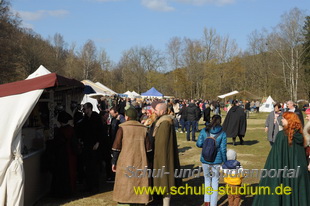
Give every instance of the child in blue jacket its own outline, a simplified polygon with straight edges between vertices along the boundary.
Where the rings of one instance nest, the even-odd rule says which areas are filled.
[[[201,154],[200,161],[202,162],[203,172],[204,170],[205,187],[208,188],[212,187],[212,194],[204,194],[204,206],[216,206],[217,204],[218,188],[220,173],[221,164],[227,161],[226,154],[226,145],[227,143],[226,134],[223,130],[221,124],[221,115],[214,115],[212,118],[211,123],[201,130],[196,145],[197,147],[202,148],[204,141],[207,137],[216,137],[216,142],[217,152],[215,160],[212,162],[206,162]]]

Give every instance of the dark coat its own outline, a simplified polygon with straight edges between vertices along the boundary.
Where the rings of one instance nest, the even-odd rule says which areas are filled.
[[[202,115],[202,113],[199,107],[197,105],[196,108],[196,121],[199,121]]]
[[[178,114],[181,115],[180,119],[184,119],[186,122],[187,117],[186,112],[186,108],[188,107],[184,106],[183,106],[179,112]]]
[[[205,122],[210,123],[210,118],[211,110],[209,106],[208,108],[206,108],[203,112],[203,117]]]
[[[229,137],[237,137],[235,136],[243,137],[245,136],[247,125],[246,115],[244,111],[241,107],[237,106],[233,106],[228,112],[223,124],[223,129],[226,133],[228,138]]]
[[[295,110],[294,113],[297,114],[302,124],[303,127],[304,125],[304,118],[301,110],[295,106]],[[289,109],[287,108],[286,112],[289,112]]]
[[[297,114],[302,124],[303,127],[304,125],[304,118],[301,110],[297,108],[296,108],[294,112],[295,113]]]
[[[101,120],[101,118],[99,114],[95,112],[92,112],[91,116],[89,118],[86,114],[84,117],[81,123],[80,127],[81,127],[78,135],[80,135],[84,144],[85,149],[89,149],[92,150],[92,148],[96,143],[101,141],[101,138],[103,138],[103,126]]]
[[[186,106],[186,111],[187,121],[197,121],[198,117],[197,107],[194,103],[190,103],[188,106],[187,108]]]

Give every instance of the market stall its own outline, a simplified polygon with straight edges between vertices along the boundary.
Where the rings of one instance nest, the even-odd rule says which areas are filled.
[[[51,178],[48,173],[42,170],[42,155],[45,149],[45,144],[46,140],[54,138],[55,118],[57,114],[55,108],[61,108],[69,112],[72,101],[80,102],[83,96],[84,85],[80,82],[76,80],[63,77],[54,73],[50,73],[45,67],[41,66],[25,80],[0,85],[0,105],[3,110],[0,119],[0,123],[3,129],[0,130],[0,205],[32,205],[41,197],[48,192]]]

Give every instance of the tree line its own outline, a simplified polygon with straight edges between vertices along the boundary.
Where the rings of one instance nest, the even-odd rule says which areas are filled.
[[[164,95],[182,98],[209,99],[216,99],[218,95],[235,90],[242,91],[247,91],[259,97],[271,95],[275,99],[281,101],[291,99],[295,101],[299,99],[310,99],[310,18],[305,12],[295,7],[281,16],[281,20],[270,32],[266,29],[256,30],[248,35],[248,47],[246,51],[241,51],[236,42],[227,35],[223,36],[217,33],[215,28],[204,28],[200,39],[173,37],[167,42],[165,51],[156,50],[152,45],[144,46],[134,46],[123,52],[119,62],[112,62],[104,48],[99,51],[93,40],[89,40],[83,44],[82,48],[78,49],[75,44],[68,46],[61,34],[57,33],[48,39],[44,39],[32,30],[21,27],[21,19],[12,11],[8,0],[3,0],[0,7],[0,84],[24,79],[42,64],[51,71],[67,77],[79,80],[88,79],[92,81],[98,81],[119,93],[131,90],[141,93],[153,87],[157,88]]]

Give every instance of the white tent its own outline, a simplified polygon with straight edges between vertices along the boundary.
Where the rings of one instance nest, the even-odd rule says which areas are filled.
[[[92,99],[92,94],[85,94],[83,97],[82,102],[81,100],[81,105],[83,105],[88,102],[89,102],[93,105],[93,109],[92,110],[98,113],[100,113],[100,112],[97,105],[98,105],[98,103],[97,99],[93,98]],[[94,94],[97,95],[97,93]]]
[[[85,85],[87,85],[93,88],[93,89],[96,93],[96,94],[107,95],[107,96],[111,94],[103,87],[97,84],[98,82],[96,84],[93,82],[89,80],[84,80],[81,82]]]
[[[233,91],[226,94],[220,95],[218,97],[222,99],[226,98],[226,97],[234,95],[240,93],[237,91]]]
[[[97,85],[98,85],[105,90],[105,92],[109,95],[113,95],[117,94],[117,93],[104,85],[98,82],[94,83]]]
[[[21,154],[22,128],[41,96],[45,88],[50,88],[65,85],[72,87],[80,87],[82,92],[83,85],[79,81],[66,78],[58,75],[54,73],[50,73],[46,68],[41,65],[35,72],[28,76],[26,80],[19,81],[0,85],[0,105],[3,110],[0,116],[0,124],[2,128],[0,132],[0,205],[16,206],[20,206],[24,205],[24,180],[25,178],[23,162],[23,158]]]
[[[259,111],[262,112],[270,112],[274,110],[274,106],[273,105],[275,102],[270,95],[264,103],[263,101],[263,104],[259,107]]]
[[[124,94],[128,96],[128,97],[132,99],[136,98],[140,98],[142,96],[140,95],[134,91],[132,92],[130,92],[129,90],[124,93]]]
[[[4,127],[0,131],[0,171],[0,205],[24,205],[24,174],[23,161],[21,153],[21,130],[23,125],[29,116],[34,107],[38,101],[44,89],[39,89],[15,95],[5,96],[0,98],[0,104],[1,108],[4,108],[0,116],[0,124]],[[27,79],[32,79],[50,73],[47,69],[42,66],[40,66],[33,74],[29,75]]]
[[[90,102],[93,106],[93,111],[99,113],[99,110],[97,106],[98,104],[98,102],[96,98],[94,98],[94,96],[98,96],[102,95],[103,96],[107,96],[116,94],[116,93],[103,85],[101,83],[97,82],[95,83],[89,80],[83,80],[82,83],[91,87],[97,93],[91,94],[85,94],[81,102],[82,105],[88,102]]]
[[[133,90],[132,95],[135,97],[133,98],[137,98],[141,97],[141,95],[134,91]]]
[[[132,91],[131,93],[129,90],[124,93],[124,95],[125,93],[128,97],[132,95]]]

